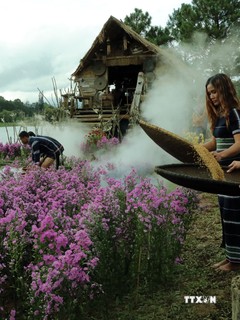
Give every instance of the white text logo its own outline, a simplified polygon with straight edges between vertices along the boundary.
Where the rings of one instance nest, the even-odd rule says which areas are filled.
[[[192,303],[205,304],[203,303],[209,304],[207,303],[211,304],[215,304],[216,302],[216,296],[184,296],[184,299],[185,303]]]

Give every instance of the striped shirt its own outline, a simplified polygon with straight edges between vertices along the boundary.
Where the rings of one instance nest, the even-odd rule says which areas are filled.
[[[63,153],[64,149],[60,142],[50,137],[46,136],[34,136],[29,138],[29,145],[31,146],[32,152],[32,161],[36,163],[40,161],[40,156],[46,156],[55,159],[61,154]]]
[[[234,137],[235,134],[239,134],[240,132],[240,112],[238,109],[234,108],[230,110],[229,117],[229,126],[227,126],[225,117],[222,117],[218,118],[213,134],[216,139],[216,151],[219,152],[227,149],[232,146],[235,142]],[[240,160],[240,151],[239,149],[239,154],[236,156],[222,160],[220,163],[222,165],[226,165],[230,164],[233,160]]]

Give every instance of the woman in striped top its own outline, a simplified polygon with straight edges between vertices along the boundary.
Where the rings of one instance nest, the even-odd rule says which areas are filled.
[[[222,165],[226,166],[230,165],[233,161],[240,160],[240,102],[237,96],[236,90],[230,78],[225,74],[219,73],[209,78],[206,83],[206,108],[212,134],[212,139],[204,144],[207,149],[212,152],[217,161]],[[222,228],[223,234],[221,247],[225,247],[226,259],[218,263],[214,264],[214,268],[226,271],[240,270],[240,196],[228,196],[219,194],[218,198],[221,216]]]

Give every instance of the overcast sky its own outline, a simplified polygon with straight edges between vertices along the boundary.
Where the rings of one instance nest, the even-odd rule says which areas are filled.
[[[165,27],[168,17],[172,14],[174,9],[180,8],[182,3],[192,3],[188,0],[169,0],[165,1],[147,0],[116,1],[80,0],[8,0],[0,2],[1,17],[0,22],[0,95],[9,100],[20,99],[24,102],[37,102],[40,89],[49,100],[54,101],[52,78],[56,80],[58,89],[65,90],[70,86],[69,78],[78,66],[80,60],[88,50],[106,22],[111,15],[118,19],[124,20],[125,16],[133,13],[135,8],[142,9],[143,13],[147,11],[152,18],[152,25]]]

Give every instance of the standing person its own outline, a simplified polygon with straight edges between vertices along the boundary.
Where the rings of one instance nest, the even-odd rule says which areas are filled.
[[[204,144],[207,149],[212,152],[215,158],[221,165],[228,166],[234,161],[240,160],[240,103],[234,86],[230,78],[224,74],[220,73],[213,76],[208,79],[205,86],[206,92],[206,108],[212,134],[212,139]],[[240,196],[232,196],[218,195],[219,204],[221,216],[223,236],[223,240],[221,246],[225,248],[226,258],[212,267],[226,271],[240,270]]]
[[[63,153],[64,149],[60,142],[50,137],[46,136],[41,136],[29,135],[29,133],[25,131],[23,131],[19,133],[19,135],[20,139],[23,144],[29,144],[31,148],[32,152],[32,159],[34,163],[39,164],[39,166],[43,168],[47,168],[50,167],[56,160],[56,169],[58,169],[60,162],[60,156]],[[44,157],[41,160],[40,157]]]

